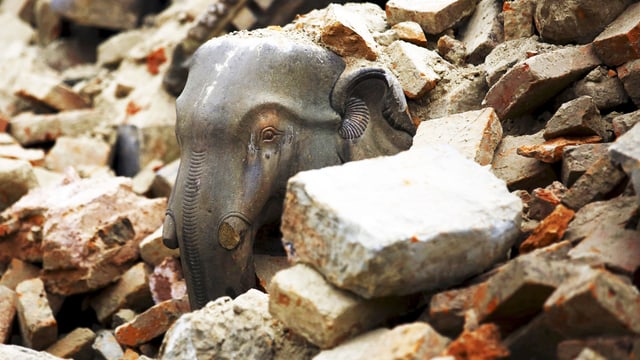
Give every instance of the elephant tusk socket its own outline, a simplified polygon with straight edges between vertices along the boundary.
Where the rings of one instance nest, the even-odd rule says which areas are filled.
[[[239,217],[235,216],[231,216],[222,221],[219,227],[218,232],[218,240],[220,245],[227,250],[231,250],[235,249],[243,238],[245,234],[248,227],[248,223]]]

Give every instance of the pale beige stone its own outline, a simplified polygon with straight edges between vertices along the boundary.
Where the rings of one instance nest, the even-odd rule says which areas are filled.
[[[16,293],[18,297],[17,306],[17,310],[20,329],[23,341],[26,346],[36,350],[42,350],[51,344],[56,341],[58,331],[57,322],[47,299],[47,295],[42,280],[37,278],[21,282],[16,288]]]

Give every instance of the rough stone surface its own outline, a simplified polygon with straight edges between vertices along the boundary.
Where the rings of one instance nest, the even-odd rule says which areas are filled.
[[[40,350],[44,349],[57,340],[58,329],[57,322],[52,312],[42,280],[37,279],[26,280],[22,282],[16,287],[17,301],[17,309],[20,331],[24,345],[36,350]]]
[[[491,170],[497,177],[505,181],[509,189],[513,191],[517,189],[532,190],[538,187],[544,187],[555,180],[555,174],[549,164],[542,163],[535,159],[521,156],[517,153],[517,149],[523,146],[529,146],[538,144],[544,141],[543,137],[541,132],[533,135],[513,136],[505,136],[496,150],[492,164]]]
[[[603,266],[631,276],[640,268],[640,254],[639,231],[634,229],[625,229],[623,224],[615,224],[601,223],[597,227],[569,252],[569,256],[573,259],[581,262],[588,263],[593,266]]]
[[[606,7],[602,7],[598,0],[563,1],[553,0],[537,0],[535,12],[535,21],[536,27],[542,38],[546,41],[557,43],[588,43],[597,35],[628,6],[631,0],[619,0],[609,1]]]
[[[79,1],[53,1],[53,9],[62,15],[70,19],[79,24],[90,26],[107,28],[117,30],[130,29],[136,26],[143,7],[144,2],[139,0],[130,0],[120,1],[113,4],[107,3],[97,0],[81,0]]]
[[[605,154],[608,150],[609,144],[584,144],[582,145],[572,146],[564,148],[562,156],[562,162],[561,179],[563,184],[568,187],[571,187],[576,180],[585,173],[587,169],[593,165],[595,161]]]
[[[11,119],[11,126],[10,131],[11,135],[23,145],[30,145],[54,140],[63,135],[70,136],[75,136],[93,131],[98,125],[105,121],[105,117],[100,111],[93,109],[86,109],[82,110],[66,111],[54,114],[35,114],[28,112],[23,112]]]
[[[438,53],[442,55],[444,59],[455,65],[461,65],[465,64],[466,60],[467,52],[466,48],[465,43],[452,37],[448,35],[444,35],[439,37],[437,43],[437,49]]]
[[[15,290],[16,286],[21,282],[25,280],[32,279],[38,277],[40,273],[40,268],[36,266],[26,262],[19,260],[21,259],[13,258],[7,268],[2,275],[0,279],[0,284],[7,287],[12,290]]]
[[[630,176],[640,170],[640,126],[636,124],[636,125],[623,135],[616,140],[609,148],[609,154],[613,163],[619,164],[626,173]]]
[[[618,66],[632,60],[640,58],[640,44],[637,40],[640,35],[640,3],[634,3],[629,6],[593,40],[593,46],[595,51],[605,64],[609,66]],[[620,1],[614,1],[615,4]]]
[[[526,214],[528,218],[536,220],[542,220],[548,216],[556,207],[560,203],[563,196],[567,189],[566,187],[559,182],[555,181],[545,188],[540,188],[534,189],[531,193],[531,201],[527,202],[528,208]]]
[[[412,147],[442,143],[451,145],[464,156],[482,165],[487,165],[492,162],[495,150],[502,139],[502,126],[497,116],[492,108],[487,108],[482,110],[466,112],[437,119],[432,119],[421,123],[414,138]]]
[[[464,43],[467,53],[467,62],[474,64],[478,64],[483,62],[485,58],[498,43],[502,42],[504,38],[502,25],[498,16],[502,10],[501,4],[493,0],[480,0],[476,6],[475,10],[469,19],[460,36],[460,40]]]
[[[7,342],[12,334],[13,323],[16,314],[17,296],[13,290],[0,284],[0,344],[3,344]]]
[[[54,171],[63,172],[67,167],[72,166],[79,168],[86,167],[102,167],[110,165],[111,155],[111,147],[103,140],[94,138],[82,137],[67,137],[63,136],[56,139],[55,144],[46,157],[45,162],[45,166],[49,169]]]
[[[422,47],[403,41],[395,41],[385,49],[385,53],[389,58],[389,67],[398,80],[408,98],[418,98],[434,88],[441,77],[430,66],[432,59],[440,57],[436,53]]]
[[[445,355],[449,355],[455,358],[482,359],[492,359],[501,358],[509,356],[509,352],[500,341],[500,330],[495,324],[484,324],[474,330],[470,331],[465,330],[462,335],[450,343],[443,353]]]
[[[291,259],[312,264],[332,283],[366,297],[405,294],[423,290],[450,286],[485,269],[503,257],[515,239],[520,218],[521,202],[516,196],[508,193],[503,182],[476,163],[465,158],[448,145],[418,147],[394,156],[348,163],[344,165],[300,173],[289,180],[282,225],[283,241]],[[366,183],[381,196],[371,197],[359,179],[364,177],[371,180]],[[447,207],[434,208],[430,204],[445,202]],[[389,208],[398,209],[392,214],[388,213]]]
[[[46,351],[51,354],[63,358],[71,358],[75,360],[91,360],[94,356],[92,345],[97,335],[90,328],[76,328],[47,348]]]
[[[287,327],[322,349],[332,348],[347,339],[360,334],[393,317],[401,315],[409,310],[412,303],[408,298],[381,298],[368,300],[329,284],[320,274],[307,265],[298,264],[290,268],[279,272],[271,280],[269,308],[270,313]]]
[[[582,79],[576,82],[570,91],[577,97],[584,96],[590,96],[599,110],[607,110],[622,105],[627,102],[629,98],[625,90],[622,82],[615,71],[608,71],[605,67],[599,66],[590,72]]]
[[[0,158],[0,211],[5,209],[17,201],[31,189],[37,187],[38,183],[30,163],[26,161]]]
[[[533,13],[535,8],[535,1],[531,0],[514,0],[510,1],[504,1],[502,11],[503,9],[504,39],[506,41],[531,37],[534,33]]]
[[[254,263],[259,285],[264,289],[268,289],[275,274],[280,271],[292,267],[286,256],[275,256],[259,254],[254,254]]]
[[[637,85],[640,80],[640,59],[630,61],[624,64],[617,69],[618,75],[622,82],[625,90],[633,102],[636,106],[640,106],[640,90]]]
[[[576,213],[572,210],[567,208],[560,203],[534,230],[528,238],[520,245],[519,249],[521,253],[526,253],[539,248],[545,247],[561,240],[566,230],[569,223],[573,218]]]
[[[612,119],[612,125],[615,136],[619,137],[628,131],[636,124],[640,122],[640,110],[639,110],[625,114],[620,114],[616,116]]]
[[[392,25],[400,22],[409,20],[419,23],[427,34],[438,34],[451,27],[464,18],[470,15],[475,9],[476,2],[472,0],[447,0],[435,2],[404,0],[391,0],[386,3],[386,10],[388,22]]]
[[[607,137],[605,125],[597,106],[593,98],[589,96],[583,96],[565,103],[561,106],[547,123],[543,135],[546,140],[558,137],[565,136],[579,137],[584,136],[598,135],[603,139]]]
[[[481,283],[458,289],[452,289],[441,292],[432,296],[429,305],[428,311],[420,316],[443,335],[453,338],[457,337],[463,330],[465,318],[465,312],[471,308],[475,297],[479,294],[479,291],[484,291],[486,285]]]
[[[600,60],[595,55],[590,45],[576,47],[569,47],[534,56],[520,63],[513,67],[488,90],[483,103],[494,108],[501,120],[521,115],[537,108],[573,82],[600,64]]]
[[[604,154],[589,167],[585,173],[576,180],[566,193],[563,199],[563,204],[572,209],[577,210],[590,202],[603,199],[621,183],[625,178],[625,173],[613,164],[608,154]]]
[[[12,345],[0,344],[0,357],[4,359],[36,360],[63,360],[62,358],[55,356],[43,351],[38,351],[27,348],[22,346]]]
[[[584,137],[557,137],[539,144],[531,145],[524,145],[517,148],[518,155],[534,158],[545,163],[555,163],[562,160],[563,152],[566,147],[587,144],[598,143],[602,141],[602,137],[595,135]]]
[[[272,317],[268,312],[269,300],[267,295],[256,290],[251,290],[232,301],[230,297],[222,297],[210,302],[203,308],[180,317],[169,330],[165,336],[157,359],[195,358],[204,360],[209,359],[274,359],[278,360],[311,358],[319,351],[294,334],[287,332],[281,323]],[[203,333],[211,334],[206,337],[198,336]]]
[[[97,48],[97,63],[103,66],[107,65],[115,65],[121,62],[126,56],[129,51],[137,44],[143,41],[146,34],[145,30],[133,30],[116,34],[101,43]]]
[[[513,358],[552,359],[556,357],[556,348],[558,343],[565,338],[555,330],[548,320],[548,314],[543,312],[528,323],[507,336],[504,340],[503,343],[509,350]]]
[[[333,51],[342,56],[352,56],[362,58],[369,60],[376,60],[378,56],[377,51],[377,45],[372,35],[363,21],[340,5],[332,4],[327,7],[325,18],[325,25],[321,32],[320,37],[323,44]]]
[[[26,149],[16,143],[17,144],[3,145],[0,146],[0,158],[14,159],[19,160],[24,160],[29,162],[33,166],[40,166],[44,165],[45,156],[45,152],[41,149]]]
[[[145,237],[140,243],[140,256],[144,261],[150,265],[155,266],[159,265],[166,257],[172,257],[177,258],[179,255],[179,249],[170,249],[165,246],[162,241],[162,225],[152,233]]]
[[[637,207],[635,198],[631,196],[622,196],[606,201],[596,201],[586,205],[576,212],[574,220],[570,223],[565,235],[565,240],[576,243],[590,236],[600,228],[623,226],[632,218]]]
[[[403,21],[392,26],[390,30],[394,31],[400,41],[401,40],[405,41],[421,46],[426,47],[427,43],[426,37],[422,29],[418,23],[411,21]]]
[[[96,354],[96,356],[105,360],[119,360],[125,355],[121,347],[115,338],[114,333],[110,330],[98,330],[96,333],[96,338],[92,346]]]

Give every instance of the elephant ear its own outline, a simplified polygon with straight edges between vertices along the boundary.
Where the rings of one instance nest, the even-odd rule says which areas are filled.
[[[351,140],[359,138],[364,134],[371,116],[371,109],[369,104],[377,102],[382,103],[382,114],[391,127],[397,130],[406,132],[411,135],[415,135],[416,129],[410,117],[407,104],[402,89],[397,80],[388,70],[381,68],[373,68],[359,68],[352,70],[346,70],[336,82],[331,95],[331,105],[342,117],[338,132],[342,138]]]

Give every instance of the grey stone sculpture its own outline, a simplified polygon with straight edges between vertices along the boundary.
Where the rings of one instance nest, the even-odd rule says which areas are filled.
[[[174,188],[169,201],[163,236],[165,245],[171,248],[179,247],[191,305],[193,309],[201,308],[209,301],[225,295],[234,297],[255,286],[253,255],[254,238],[259,226],[280,220],[287,179],[299,171],[336,165],[349,161],[396,153],[410,147],[415,128],[409,116],[405,99],[397,80],[386,69],[371,67],[347,67],[343,59],[305,37],[274,30],[240,33],[210,40],[195,53],[184,90],[178,98],[176,132],[181,150],[181,162]]]

